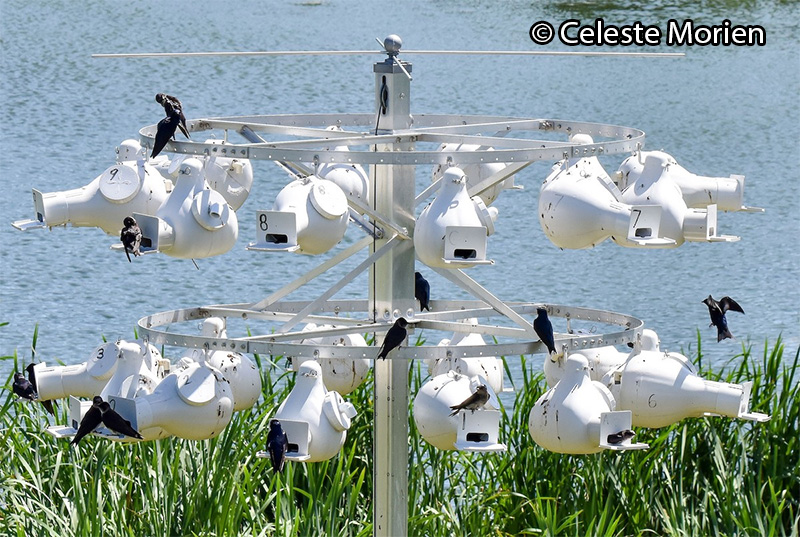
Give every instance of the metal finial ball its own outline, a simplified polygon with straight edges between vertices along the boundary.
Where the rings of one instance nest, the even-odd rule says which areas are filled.
[[[384,39],[383,45],[387,53],[392,55],[396,55],[399,51],[402,46],[402,41],[400,37],[394,34],[392,34]]]

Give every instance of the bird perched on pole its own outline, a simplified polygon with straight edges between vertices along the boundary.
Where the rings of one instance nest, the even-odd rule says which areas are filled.
[[[123,227],[120,234],[120,239],[123,245],[127,257],[130,263],[131,261],[130,254],[133,253],[135,257],[141,255],[140,247],[142,238],[142,233],[136,221],[131,215],[123,219]]]
[[[272,466],[274,472],[282,472],[285,464],[285,455],[288,449],[288,437],[281,425],[279,419],[270,419],[270,430],[267,439],[267,449],[270,455]]]
[[[399,346],[400,346],[407,336],[407,330],[408,322],[404,317],[399,317],[388,331],[384,339],[377,358],[385,359],[390,352]]]
[[[486,385],[482,384],[477,386],[476,391],[461,403],[450,407],[452,411],[449,416],[454,416],[461,410],[470,410],[473,412],[478,409],[482,408],[489,399],[489,393]]]
[[[420,311],[425,310],[430,311],[429,303],[430,299],[430,285],[420,272],[415,272],[415,297],[420,303]]]
[[[725,313],[730,310],[739,312],[744,314],[742,307],[734,300],[727,296],[722,297],[719,301],[714,300],[711,294],[707,298],[702,301],[708,307],[711,323],[709,326],[716,326],[718,342],[727,338],[733,338],[732,334],[729,330]]]
[[[542,307],[537,307],[537,317],[533,323],[534,330],[541,340],[546,346],[550,355],[556,352],[552,324],[548,317],[546,308]]]

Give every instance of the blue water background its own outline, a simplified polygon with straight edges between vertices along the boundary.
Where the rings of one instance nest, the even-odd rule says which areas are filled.
[[[114,162],[114,147],[163,115],[152,96],[161,91],[181,97],[188,118],[261,114],[373,112],[373,56],[251,58],[92,59],[92,53],[122,52],[374,49],[376,38],[399,33],[406,49],[575,50],[556,43],[540,48],[530,41],[527,28],[540,19],[557,25],[571,17],[588,23],[601,16],[610,24],[657,24],[664,29],[669,18],[707,24],[761,24],[768,33],[765,47],[628,47],[627,51],[687,52],[683,59],[450,56],[413,56],[412,113],[503,115],[567,119],[631,126],[647,132],[646,149],[664,149],[692,172],[711,176],[746,175],[745,204],[767,208],[765,214],[721,213],[719,233],[741,235],[742,241],[730,244],[687,243],[677,249],[655,250],[624,249],[608,241],[591,250],[561,251],[546,239],[536,217],[538,190],[552,163],[535,163],[516,176],[524,190],[504,193],[494,205],[501,211],[488,247],[495,266],[472,269],[469,274],[502,299],[557,303],[630,313],[658,332],[664,349],[691,352],[699,329],[706,361],[722,365],[751,343],[757,351],[780,335],[793,355],[800,344],[798,221],[798,167],[800,148],[798,8],[795,2],[652,2],[636,7],[624,2],[514,2],[444,1],[391,3],[332,0],[315,2],[41,1],[3,0],[0,4],[0,155],[0,323],[0,354],[16,353],[28,361],[34,325],[39,324],[37,359],[73,363],[84,361],[101,339],[132,338],[137,319],[152,313],[184,307],[260,300],[321,261],[312,257],[248,252],[244,246],[255,237],[255,210],[268,209],[288,178],[271,163],[255,162],[256,185],[239,213],[240,240],[229,254],[199,261],[200,271],[189,261],[150,255],[131,264],[108,247],[117,240],[96,229],[69,227],[18,233],[10,221],[32,217],[31,188],[47,192],[82,187]],[[733,296],[748,313],[727,315],[736,339],[717,343],[702,299],[709,294]],[[431,272],[434,298],[468,298],[465,294]],[[338,278],[331,272],[289,298],[312,299]],[[338,297],[365,297],[366,289],[353,284]],[[351,225],[346,242],[357,240],[362,232]],[[612,172],[623,156],[605,161]],[[3,379],[11,364],[0,363]],[[421,185],[430,171],[420,170]]]

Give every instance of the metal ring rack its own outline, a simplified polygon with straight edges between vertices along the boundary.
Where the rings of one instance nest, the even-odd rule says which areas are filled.
[[[645,134],[637,129],[612,125],[549,119],[530,119],[500,116],[414,115],[413,128],[395,130],[387,134],[369,132],[376,119],[374,114],[304,114],[300,115],[269,115],[202,119],[188,122],[193,133],[221,129],[225,131],[226,144],[172,140],[166,149],[188,155],[210,155],[273,161],[289,164],[290,168],[310,173],[322,163],[337,163],[392,166],[502,162],[511,164],[509,172],[499,178],[490,178],[469,190],[472,196],[535,161],[631,152],[641,147]],[[338,301],[319,304],[327,311],[338,314],[334,317],[312,316],[309,321],[344,325],[348,327],[320,332],[291,332],[284,334],[219,340],[171,333],[161,328],[172,323],[195,320],[212,315],[286,321],[309,304],[302,302],[276,302],[268,307],[245,304],[208,306],[158,313],[143,318],[138,322],[143,334],[155,343],[189,347],[218,347],[266,354],[323,357],[344,356],[354,358],[368,357],[364,351],[336,346],[309,346],[289,342],[315,336],[387,329],[390,325],[371,323],[367,315],[356,320],[337,316],[341,312],[368,312],[367,301]],[[570,349],[632,342],[641,330],[642,322],[626,315],[597,310],[550,305],[547,312],[552,316],[595,320],[624,327],[624,331],[598,336],[574,336],[560,340]],[[484,302],[465,302],[452,305],[462,309],[452,311],[449,304],[440,312],[416,315],[416,327],[464,332],[464,324],[444,322],[458,318],[494,316],[498,313]],[[488,349],[424,346],[416,349],[400,349],[398,356],[405,358],[452,356],[469,356]],[[427,143],[479,143],[483,147],[475,151],[392,149],[375,149],[378,144],[411,144],[418,146]],[[518,136],[530,131],[571,134],[580,133],[607,140],[589,144],[536,139]],[[524,354],[542,352],[541,342],[527,340],[519,343],[493,345],[497,354]],[[526,332],[482,325],[468,329],[492,336],[510,336],[525,339]],[[145,148],[153,145],[156,125],[141,128],[140,139]],[[518,303],[511,305],[518,313],[536,313],[534,304]],[[439,186],[435,183],[416,197],[416,204],[423,202]],[[227,139],[230,130],[240,134],[246,143],[232,143]],[[284,138],[268,142],[262,135]],[[346,130],[325,130],[331,124]],[[348,150],[334,149],[346,145]]]
[[[343,312],[367,312],[367,300],[328,301],[328,312],[335,315],[313,315],[307,321],[320,325],[338,325],[338,328],[234,338],[217,338],[180,334],[164,328],[176,323],[194,321],[213,317],[285,321],[310,303],[305,301],[284,302],[263,310],[250,309],[249,304],[216,305],[167,311],[147,316],[139,320],[140,331],[150,343],[181,347],[236,351],[241,353],[310,358],[374,358],[375,347],[350,347],[335,345],[303,344],[295,342],[313,337],[332,336],[388,330],[392,323],[372,323],[365,317],[357,318],[338,316]],[[453,321],[469,318],[486,319],[500,315],[497,311],[478,301],[439,301],[438,305],[446,310],[415,315],[415,328],[459,332],[468,332],[494,336],[516,337],[523,341],[508,343],[491,343],[482,346],[466,345],[428,345],[400,347],[394,356],[401,359],[437,359],[482,356],[507,356],[546,353],[546,349],[540,340],[531,340],[523,329]],[[594,309],[547,304],[549,316],[620,326],[622,330],[600,334],[572,334],[557,338],[557,343],[571,350],[633,342],[642,329],[644,322],[629,315]],[[518,314],[534,315],[540,303],[507,303]]]
[[[498,340],[482,346],[430,345],[399,347],[388,359],[375,361],[374,452],[374,535],[405,535],[407,518],[408,363],[409,359],[513,355],[547,352],[524,315],[530,316],[541,303],[527,302],[504,303],[458,268],[432,268],[478,300],[433,300],[435,312],[417,313],[413,285],[415,208],[436,193],[442,179],[415,193],[415,166],[505,163],[505,168],[469,187],[468,196],[476,196],[537,161],[551,161],[633,152],[642,148],[645,133],[634,128],[564,120],[487,116],[410,114],[411,64],[398,60],[399,38],[389,36],[386,60],[374,64],[376,113],[367,114],[262,115],[200,119],[187,122],[192,133],[224,130],[224,142],[171,141],[164,149],[178,153],[273,161],[298,176],[313,174],[320,165],[331,163],[370,165],[370,204],[348,198],[352,216],[369,218],[360,224],[368,235],[260,302],[196,307],[156,313],[138,320],[142,337],[155,344],[314,358],[373,358],[378,348],[302,344],[301,340],[324,336],[387,331],[397,317],[404,316],[416,327],[454,332],[476,332]],[[556,346],[565,350],[639,342],[644,322],[628,315],[586,308],[547,304],[548,314],[568,321],[585,320],[618,327],[601,334],[556,334]],[[173,325],[213,316],[276,322],[280,327],[271,334],[217,339],[178,333]],[[288,294],[367,247],[370,253],[366,260],[313,301],[283,301]],[[337,292],[364,271],[370,270],[371,282],[368,300],[329,300]],[[141,146],[153,147],[156,125],[140,129]],[[446,143],[479,146],[475,151],[458,151],[441,146]],[[291,330],[300,323],[316,323],[318,328],[308,331]],[[487,320],[504,316],[504,326],[465,320]],[[563,137],[588,133],[594,142],[585,144],[585,136],[564,142]],[[237,132],[245,141],[233,144],[228,134]],[[539,139],[530,133],[547,134],[552,139]]]

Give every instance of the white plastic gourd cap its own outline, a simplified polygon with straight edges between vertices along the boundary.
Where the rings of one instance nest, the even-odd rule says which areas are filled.
[[[216,378],[212,371],[205,367],[193,367],[191,366],[179,374],[177,382],[178,393],[185,402],[193,406],[201,406],[206,404],[215,398],[216,392]]]
[[[338,185],[329,180],[322,180],[320,181],[315,181],[310,192],[310,200],[314,208],[323,216],[328,219],[336,219],[341,217],[348,209],[347,197]]]
[[[352,418],[357,415],[354,405],[345,401],[339,393],[334,391],[329,391],[326,395],[323,405],[323,411],[329,422],[334,429],[339,432],[345,431],[349,429],[352,422]]]
[[[493,207],[487,207],[484,201],[479,197],[476,196],[472,198],[475,205],[476,211],[483,226],[487,228],[487,235],[492,235],[495,231],[494,223],[497,218],[499,212],[497,208]]]
[[[230,212],[229,207],[223,196],[214,190],[203,190],[195,195],[192,204],[192,213],[199,224],[204,228],[210,231],[215,231],[225,226],[228,221]]]
[[[102,195],[110,202],[120,204],[126,203],[130,201],[138,194],[141,184],[138,176],[136,172],[132,167],[125,165],[116,165],[106,170],[101,176],[99,182],[99,189]]]

